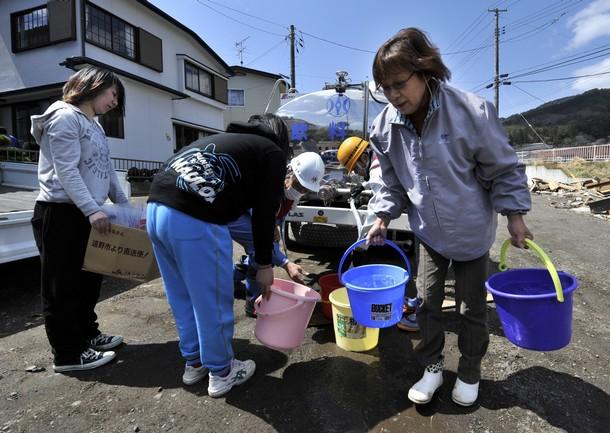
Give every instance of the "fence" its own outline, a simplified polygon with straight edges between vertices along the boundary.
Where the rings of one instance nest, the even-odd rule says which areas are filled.
[[[13,162],[29,163],[36,164],[38,163],[39,151],[35,150],[27,150],[11,147],[0,148],[0,161]]]
[[[116,170],[128,170],[131,168],[143,169],[154,170],[161,168],[163,162],[156,161],[142,160],[131,159],[119,158],[112,158],[115,171]]]
[[[37,164],[39,159],[39,150],[27,150],[10,147],[0,148],[0,161],[28,163]],[[121,158],[112,158],[114,170],[124,170],[126,171],[132,168],[154,170],[160,168],[164,162]]]
[[[519,159],[522,163],[539,162],[568,162],[576,158],[580,158],[589,161],[606,161],[610,160],[610,144],[585,146],[578,147],[562,148],[527,151],[516,152]]]

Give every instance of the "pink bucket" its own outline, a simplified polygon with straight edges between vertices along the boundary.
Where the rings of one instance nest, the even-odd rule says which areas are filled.
[[[255,303],[257,318],[255,328],[255,336],[263,345],[277,350],[291,350],[299,346],[303,341],[306,329],[313,312],[316,302],[320,301],[320,295],[315,291],[303,285],[290,281],[275,278],[271,287],[272,295],[268,301],[264,299],[259,304]]]

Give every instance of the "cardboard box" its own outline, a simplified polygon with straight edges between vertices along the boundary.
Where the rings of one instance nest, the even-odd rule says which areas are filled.
[[[110,233],[103,235],[92,228],[89,238],[83,266],[84,270],[110,276],[143,282],[151,280],[160,276],[150,240],[145,230],[126,227],[120,225],[112,224]]]

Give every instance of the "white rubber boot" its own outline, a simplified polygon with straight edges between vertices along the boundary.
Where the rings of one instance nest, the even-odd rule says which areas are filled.
[[[437,363],[427,366],[421,379],[410,388],[408,395],[409,400],[417,404],[426,404],[431,401],[436,391],[440,388],[443,383],[443,362],[442,360]]]
[[[458,405],[466,407],[470,406],[477,400],[478,396],[479,382],[472,384],[468,384],[464,382],[457,378],[454,387],[452,391],[452,400]]]

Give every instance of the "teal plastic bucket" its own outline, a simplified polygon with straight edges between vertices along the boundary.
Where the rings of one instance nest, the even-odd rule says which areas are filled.
[[[355,248],[367,240],[362,239],[350,246],[343,255],[339,265],[339,278],[346,287],[354,320],[364,326],[374,328],[383,328],[391,326],[399,322],[401,318],[406,284],[411,276],[411,266],[404,252],[395,244],[387,239],[385,243],[391,246],[399,252],[406,264],[407,270],[395,265],[381,264],[374,264],[355,267],[342,274],[343,265],[346,259]]]

